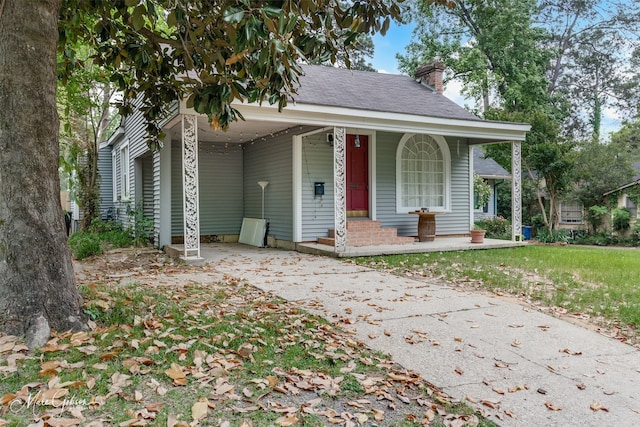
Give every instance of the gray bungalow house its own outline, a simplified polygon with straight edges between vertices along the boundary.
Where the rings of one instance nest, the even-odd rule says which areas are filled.
[[[221,241],[262,242],[266,230],[268,246],[295,248],[301,243],[321,240],[339,254],[350,246],[414,242],[419,216],[409,214],[418,210],[438,212],[435,235],[467,235],[474,219],[472,181],[474,145],[506,142],[512,145],[514,177],[520,177],[520,149],[529,125],[481,120],[442,95],[442,64],[430,63],[417,70],[416,78],[307,65],[297,97],[281,112],[272,106],[249,104],[235,105],[247,120],[232,124],[227,132],[212,130],[206,117],[180,103],[162,125],[167,135],[162,149],[152,153],[145,144],[144,125],[139,114],[129,115],[115,134],[101,146],[100,163],[103,214],[128,222],[127,210],[137,209],[153,220],[156,246],[184,243],[184,257],[199,257],[201,242]],[[514,230],[520,230],[520,179],[513,179]]]

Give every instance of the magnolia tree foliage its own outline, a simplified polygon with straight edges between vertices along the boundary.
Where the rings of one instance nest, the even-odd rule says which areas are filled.
[[[62,79],[70,79],[78,65],[77,53],[67,47],[83,44],[94,48],[93,61],[113,68],[112,83],[126,95],[119,109],[125,115],[131,112],[131,100],[141,96],[151,146],[157,144],[160,133],[157,121],[164,116],[170,103],[184,98],[197,112],[208,115],[213,128],[225,128],[230,123],[243,117],[230,103],[234,101],[265,102],[283,108],[295,94],[304,61],[335,62],[338,57],[344,58],[345,64],[350,65],[348,55],[342,55],[355,45],[360,35],[386,31],[392,19],[400,17],[397,2],[382,0],[343,2],[336,0],[312,1],[266,1],[244,0],[214,2],[169,0],[146,1],[134,0],[102,1],[64,0],[60,15],[60,51],[63,55],[59,68]]]

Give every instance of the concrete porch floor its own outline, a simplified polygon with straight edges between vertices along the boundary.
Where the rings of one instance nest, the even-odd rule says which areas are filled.
[[[528,242],[515,242],[503,240],[491,239],[485,239],[483,243],[479,244],[475,243],[470,243],[470,237],[436,237],[434,241],[428,242],[416,242],[407,244],[383,245],[352,247],[348,246],[344,253],[336,254],[334,251],[334,247],[313,242],[297,244],[297,249],[299,252],[320,254],[341,257],[353,257],[383,255],[436,252],[468,250],[489,249],[514,247],[526,245]]]
[[[297,243],[296,250],[301,253],[316,254],[343,258],[367,256],[418,253],[488,249],[505,248],[523,246],[529,243],[525,241],[521,242],[514,242],[505,240],[489,239],[485,238],[484,243],[479,244],[475,243],[470,243],[470,237],[436,237],[434,241],[428,242],[416,242],[408,244],[394,245],[383,245],[352,247],[347,247],[345,252],[337,254],[334,247],[313,242]],[[164,249],[170,256],[179,257],[184,253],[184,246],[181,244],[173,244]],[[202,244],[203,250],[208,245]]]

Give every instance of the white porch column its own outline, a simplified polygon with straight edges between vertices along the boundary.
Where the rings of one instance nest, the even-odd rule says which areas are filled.
[[[159,158],[159,177],[154,179],[160,181],[158,198],[159,202],[159,206],[154,210],[158,212],[159,216],[159,248],[171,244],[171,217],[172,213],[171,208],[171,185],[172,143],[171,137],[167,135],[163,142],[163,147],[155,153]]]
[[[200,258],[199,204],[198,163],[198,150],[197,115],[192,115],[182,114],[182,161],[183,183],[183,206],[184,228],[184,258],[189,259]]]
[[[519,240],[522,232],[522,188],[521,181],[522,177],[521,168],[521,142],[513,141],[512,144],[512,194],[512,241]]]
[[[293,138],[292,156],[293,162],[292,166],[293,198],[293,242],[302,242],[302,195],[303,191],[302,186],[303,175],[302,168],[303,161],[302,150],[303,135],[295,135]]]
[[[335,249],[336,253],[343,253],[346,249],[346,151],[346,129],[336,127],[334,131],[334,212],[335,218],[334,222],[335,228]]]

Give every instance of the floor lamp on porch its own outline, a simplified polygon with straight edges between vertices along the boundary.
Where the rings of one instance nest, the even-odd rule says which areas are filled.
[[[262,189],[262,214],[261,218],[264,219],[264,194],[266,186],[270,183],[267,181],[259,181],[258,184]]]

